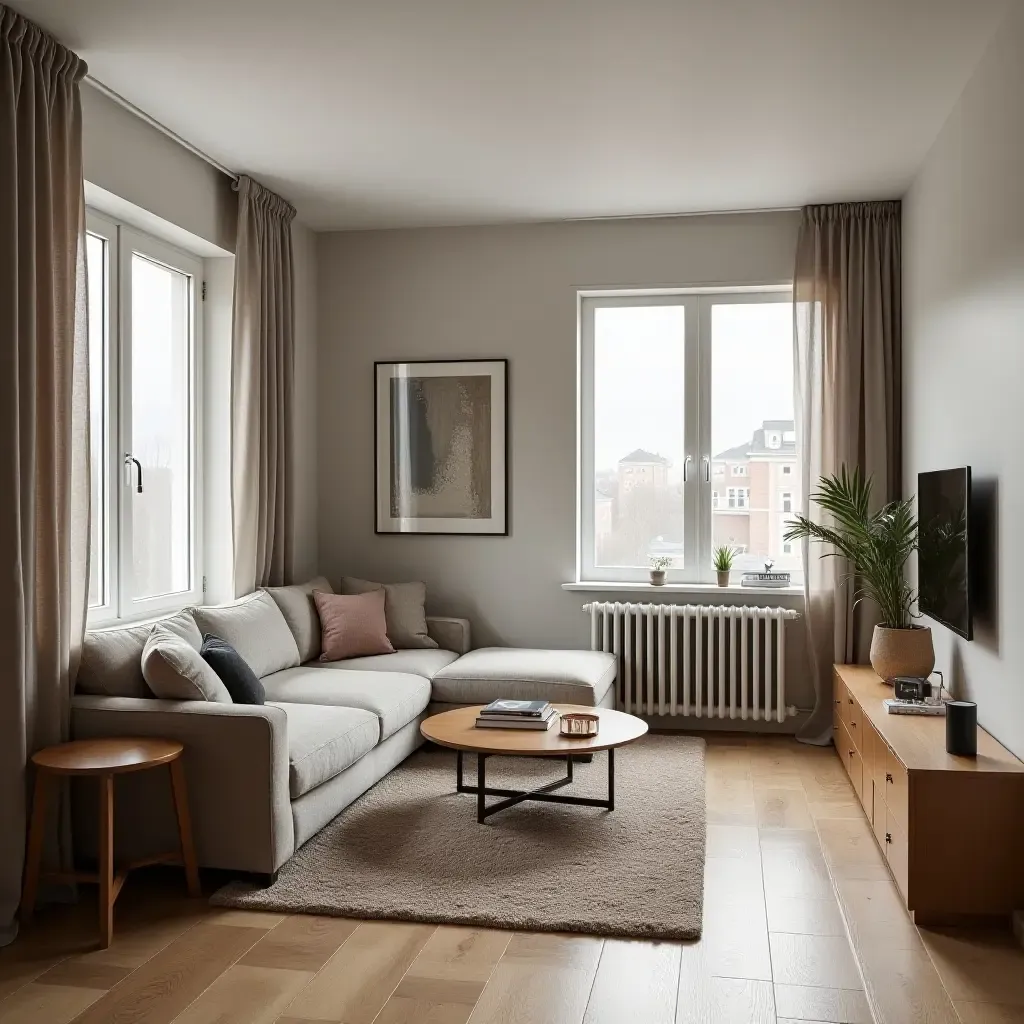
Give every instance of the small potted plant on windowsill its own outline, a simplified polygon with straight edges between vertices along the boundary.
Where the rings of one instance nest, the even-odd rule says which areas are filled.
[[[713,562],[717,577],[718,587],[728,587],[730,583],[730,578],[735,553],[731,547],[723,545],[715,549],[713,555]]]
[[[672,565],[672,558],[667,556],[657,556],[650,559],[651,566],[650,573],[650,583],[655,586],[661,586],[665,585],[666,569]]]

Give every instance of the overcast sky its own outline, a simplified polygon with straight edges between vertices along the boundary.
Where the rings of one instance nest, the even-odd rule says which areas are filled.
[[[597,309],[595,327],[595,465],[597,470],[611,469],[624,456],[639,447],[663,455],[679,468],[684,457],[684,342],[686,310],[681,306],[631,306]],[[765,419],[793,419],[792,306],[788,303],[715,304],[712,313],[712,454],[748,441]]]

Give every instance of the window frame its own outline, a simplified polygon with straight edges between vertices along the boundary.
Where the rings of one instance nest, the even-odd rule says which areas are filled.
[[[576,577],[579,582],[647,582],[649,566],[597,566],[595,554],[595,326],[597,309],[631,306],[671,305],[684,307],[684,406],[683,555],[681,566],[678,559],[666,570],[666,582],[678,584],[709,584],[715,582],[712,560],[712,495],[716,485],[711,444],[712,336],[712,309],[718,304],[793,302],[793,287],[788,284],[758,286],[615,291],[582,290],[577,292],[578,336],[577,526]],[[735,510],[749,512],[749,485],[747,507]]]
[[[105,493],[107,504],[104,577],[108,585],[107,601],[88,610],[88,627],[145,620],[202,603],[204,588],[203,559],[203,456],[202,411],[203,319],[201,311],[202,258],[130,226],[87,208],[87,232],[106,239],[107,312],[104,338],[106,360],[104,421],[107,432],[105,451],[107,460]],[[134,469],[125,465],[132,439],[132,257],[137,255],[188,277],[188,383],[189,571],[189,589],[145,598],[136,598],[133,574],[133,531],[132,498],[137,480]]]

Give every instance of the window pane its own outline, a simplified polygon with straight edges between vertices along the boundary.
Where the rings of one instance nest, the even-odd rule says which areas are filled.
[[[88,604],[90,608],[106,605],[108,597],[107,509],[106,504],[108,471],[106,423],[107,419],[107,371],[106,348],[107,326],[107,241],[99,236],[88,234],[86,238],[89,367],[91,518],[91,531]]]
[[[685,309],[681,306],[654,305],[648,306],[598,307],[595,311],[594,338],[594,411],[595,565],[615,567],[647,566],[651,556],[668,555],[682,568],[683,544],[682,466],[684,457]]]
[[[138,494],[136,470],[132,470],[133,597],[139,599],[187,591],[191,586],[191,505],[190,282],[188,276],[133,253],[132,260],[132,328],[131,351],[132,375],[132,430],[131,453],[142,465],[143,492]]]
[[[738,571],[762,569],[766,560],[774,561],[776,569],[793,572],[793,583],[803,579],[799,545],[787,545],[782,539],[790,514],[799,507],[799,475],[794,423],[792,306],[789,302],[721,303],[712,305],[712,413],[713,487],[726,490],[729,499],[712,508],[713,544],[727,544],[741,551],[733,563]]]

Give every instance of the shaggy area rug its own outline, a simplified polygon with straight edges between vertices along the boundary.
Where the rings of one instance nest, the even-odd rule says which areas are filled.
[[[211,901],[220,906],[264,911],[480,925],[499,928],[669,939],[694,939],[701,934],[706,829],[704,743],[700,738],[651,735],[616,752],[616,809],[612,812],[594,808],[525,802],[477,824],[475,795],[455,792],[455,752],[430,748],[415,753],[314,836],[281,868],[277,882],[265,890],[237,881],[216,892]],[[535,788],[564,774],[564,762],[494,756],[487,761],[487,785],[496,788]],[[576,764],[574,784],[560,793],[601,797],[606,794],[606,754],[598,753],[591,764]],[[475,785],[475,756],[466,755],[466,782]]]

